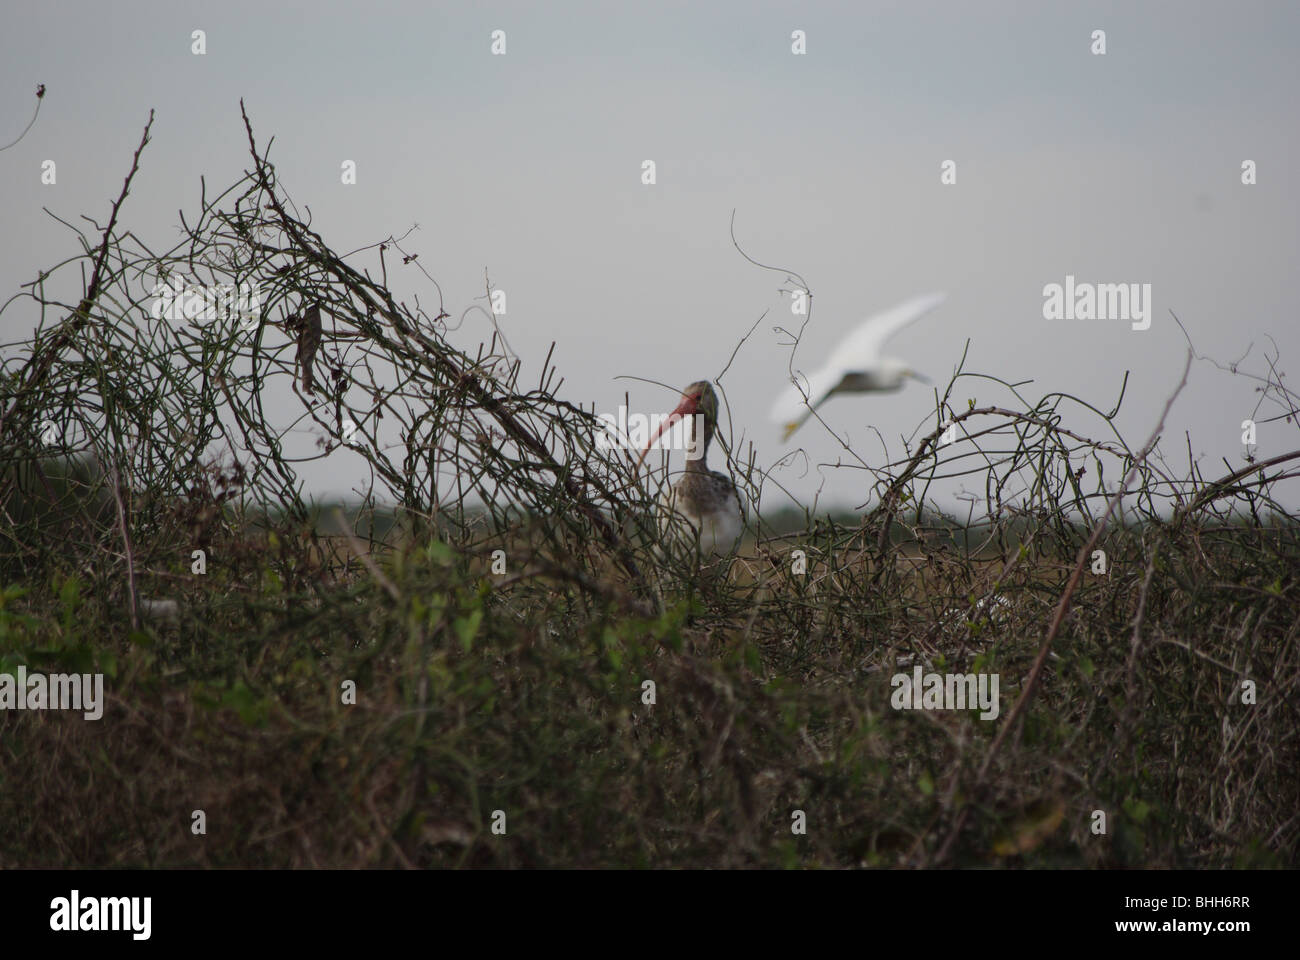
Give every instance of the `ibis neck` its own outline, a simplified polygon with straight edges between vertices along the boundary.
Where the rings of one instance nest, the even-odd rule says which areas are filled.
[[[712,439],[712,431],[706,423],[703,433],[703,444],[698,450],[700,455],[693,459],[688,455],[685,461],[685,471],[689,473],[710,473],[707,463],[707,452]],[[697,442],[695,430],[696,419],[692,417],[689,422],[688,433],[689,431],[688,453],[695,451]]]

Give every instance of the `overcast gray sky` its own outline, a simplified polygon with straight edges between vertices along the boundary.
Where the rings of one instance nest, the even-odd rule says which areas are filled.
[[[943,382],[971,338],[970,369],[1111,405],[1126,369],[1133,371],[1122,426],[1134,446],[1144,441],[1181,369],[1185,341],[1168,314],[1177,311],[1202,352],[1231,361],[1255,346],[1244,367],[1263,372],[1266,334],[1277,340],[1285,370],[1300,354],[1293,275],[1300,258],[1297,107],[1300,91],[1300,5],[1293,2],[849,3],[32,3],[7,0],[0,18],[0,144],[13,139],[30,117],[36,83],[49,87],[37,124],[19,145],[0,154],[0,291],[4,296],[76,249],[71,234],[41,211],[102,217],[117,194],[151,107],[158,119],[123,221],[160,248],[176,241],[179,208],[196,209],[200,173],[212,188],[235,182],[249,163],[237,101],[244,96],[260,140],[277,137],[273,154],[282,182],[335,250],[345,251],[421,224],[405,245],[440,282],[453,317],[482,294],[484,267],[509,298],[502,326],[534,377],[553,339],[566,397],[611,412],[632,388],[634,410],[667,410],[676,399],[618,373],[681,384],[715,376],[763,310],[772,309],[723,380],[735,425],[766,465],[801,444],[815,463],[836,461],[839,445],[812,421],[785,446],[767,410],[784,383],[788,354],[773,326],[797,323],[777,291],[781,278],[748,265],[731,246],[729,216],[750,255],[803,273],[816,302],[796,366],[809,370],[860,318],[921,292],[947,291],[948,302],[896,338],[889,351]],[[1168,423],[1173,437],[1187,430],[1209,476],[1241,461],[1240,424],[1257,403],[1251,383],[1199,365]],[[1152,284],[1153,326],[1134,332],[1127,321],[1045,321],[1043,287],[1065,279]],[[895,445],[930,409],[930,391],[914,383],[897,395],[836,398],[821,411],[868,459],[880,454],[870,423]],[[798,466],[779,477],[796,492],[850,505],[866,498],[861,474]],[[345,491],[353,482],[343,461],[305,471],[316,492]],[[1261,457],[1296,448],[1295,424],[1260,427]],[[474,313],[449,339],[471,351],[489,329]],[[0,339],[24,337],[17,311],[0,318]],[[39,184],[43,160],[58,162],[58,185]],[[358,185],[340,184],[340,163],[356,160]],[[207,55],[191,55],[192,30],[206,30]],[[807,55],[791,54],[791,31],[806,31]],[[1242,161],[1257,163],[1257,185],[1241,184]],[[640,183],[644,159],[657,162],[657,184]],[[956,162],[957,184],[940,184],[942,161]],[[506,31],[507,54],[491,55],[491,34]],[[1095,29],[1106,31],[1106,55],[1089,52]],[[971,388],[961,394],[999,403],[1005,396]]]

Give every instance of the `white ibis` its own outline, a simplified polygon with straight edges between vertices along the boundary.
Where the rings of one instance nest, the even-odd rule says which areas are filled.
[[[788,439],[820,406],[836,393],[891,392],[900,389],[908,376],[925,382],[906,362],[881,355],[881,349],[893,335],[940,304],[947,297],[942,292],[913,298],[867,319],[837,345],[824,365],[806,378],[805,390],[793,382],[778,399],[772,408],[771,419],[784,427],[783,441]]]
[[[707,451],[717,426],[718,398],[709,381],[698,381],[687,386],[682,393],[682,399],[651,437],[636,463],[636,472],[655,442],[671,425],[687,417],[686,442],[687,450],[700,452],[697,458],[688,457],[683,473],[660,497],[660,528],[666,534],[671,525],[670,518],[675,513],[685,518],[699,542],[700,549],[707,554],[722,554],[733,550],[745,525],[745,510],[737,488],[727,475],[709,469],[706,462]],[[702,420],[703,439],[701,445],[695,432]]]

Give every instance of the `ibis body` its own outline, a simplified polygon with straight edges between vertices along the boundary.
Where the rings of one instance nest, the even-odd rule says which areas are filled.
[[[734,483],[727,475],[708,468],[707,452],[717,425],[718,399],[709,381],[698,381],[683,389],[681,401],[651,437],[637,462],[638,469],[656,440],[673,424],[687,417],[687,449],[700,451],[698,457],[687,457],[685,466],[678,478],[665,489],[659,500],[659,530],[665,539],[684,529],[679,518],[684,519],[692,537],[697,539],[702,552],[709,554],[727,553],[734,549],[744,529],[745,513],[742,500]],[[697,435],[698,429],[703,431],[702,443]]]

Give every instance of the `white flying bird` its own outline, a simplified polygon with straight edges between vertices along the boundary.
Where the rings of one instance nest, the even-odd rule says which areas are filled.
[[[906,377],[925,380],[903,361],[881,355],[881,350],[887,341],[900,330],[933,309],[947,298],[942,292],[913,298],[868,319],[838,344],[822,367],[806,377],[799,373],[799,384],[791,383],[772,407],[771,419],[784,427],[783,441],[788,439],[811,415],[813,411],[837,393],[886,392],[900,389]]]

